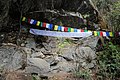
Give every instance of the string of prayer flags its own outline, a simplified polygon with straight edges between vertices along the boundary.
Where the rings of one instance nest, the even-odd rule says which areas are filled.
[[[48,28],[50,30],[60,31],[65,32],[71,32],[69,33],[74,32],[80,33],[83,32],[92,32],[94,36],[101,36],[105,37],[108,36],[113,37],[115,35],[116,36],[120,36],[120,32],[114,32],[116,33],[110,32],[106,31],[108,32],[98,31],[93,31],[93,32],[89,30],[85,29],[86,30],[74,28],[62,26],[55,25],[44,22],[38,21],[33,19],[29,19],[28,17],[28,19],[25,17],[24,16],[21,20],[24,22],[28,22],[27,23],[41,27]]]

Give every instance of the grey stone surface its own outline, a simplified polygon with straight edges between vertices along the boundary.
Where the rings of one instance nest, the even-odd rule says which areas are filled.
[[[95,66],[91,66],[96,63],[95,62],[93,63],[93,60],[95,60],[97,56],[96,56],[95,51],[93,51],[90,47],[81,47],[81,46],[76,46],[76,47],[73,47],[63,52],[63,54],[60,56],[67,60],[66,61],[73,61],[74,62],[80,63],[82,65],[82,67],[91,68]],[[89,66],[88,64],[90,64]],[[88,65],[88,66],[87,65]]]
[[[26,55],[20,51],[22,50],[15,47],[10,47],[4,46],[6,47],[0,47],[0,68],[2,69],[15,70],[16,70],[22,67],[24,60],[25,62]]]
[[[45,61],[45,60],[38,58],[29,58],[28,57],[27,62],[26,72],[31,73],[37,73],[42,74],[46,73],[50,71],[50,64]]]
[[[41,51],[39,52],[34,52],[31,54],[31,58],[45,58],[45,56]]]
[[[26,41],[26,47],[29,48],[34,48],[35,49],[36,48],[36,44],[34,38],[27,38]]]
[[[71,72],[75,70],[76,67],[75,64],[71,63],[72,62],[63,61],[61,62],[59,62],[56,66],[52,66],[51,68],[53,71],[56,70],[58,70],[55,72],[60,71]]]
[[[99,39],[99,37],[89,36],[91,37],[83,38],[79,41],[83,41],[82,42],[81,46],[83,47],[87,46],[93,49],[97,46],[97,43]]]

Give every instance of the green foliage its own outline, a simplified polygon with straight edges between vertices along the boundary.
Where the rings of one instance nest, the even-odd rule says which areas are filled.
[[[108,79],[112,80],[117,78],[120,77],[120,48],[118,46],[114,45],[110,42],[106,45],[105,46],[104,51],[103,52],[99,54],[98,62],[99,66],[98,72],[98,76],[100,80],[104,80]]]
[[[120,22],[120,1],[117,2],[112,5],[112,9],[110,13],[109,14],[108,20],[109,18],[111,25],[111,26],[114,32],[115,31],[120,31],[120,24],[119,26]]]
[[[76,77],[77,78],[79,78],[87,80],[92,80],[91,74],[92,74],[91,70],[89,69],[86,69],[78,71],[74,74]]]
[[[73,41],[69,39],[65,39],[65,40],[61,42],[58,44],[58,48],[63,48],[67,45],[71,45],[69,44],[73,43]]]

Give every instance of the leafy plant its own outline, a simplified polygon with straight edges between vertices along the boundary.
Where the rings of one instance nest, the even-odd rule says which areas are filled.
[[[74,74],[76,78],[88,80],[92,80],[91,73],[92,75],[92,71],[89,69],[82,69],[80,70],[75,72]]]
[[[115,79],[119,78],[120,74],[120,48],[118,46],[114,45],[110,42],[108,44],[104,46],[104,51],[97,56],[99,56],[98,61],[99,67],[98,71],[98,75],[99,79],[105,80],[108,79],[112,80]]]

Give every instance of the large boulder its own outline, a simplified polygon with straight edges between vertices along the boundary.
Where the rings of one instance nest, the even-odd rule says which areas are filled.
[[[50,64],[45,61],[45,60],[38,58],[29,58],[28,57],[27,62],[26,72],[31,73],[36,73],[41,74],[48,73],[50,70]]]
[[[0,68],[3,69],[13,70],[17,70],[22,67],[22,64],[23,66],[25,62],[26,64],[25,60],[26,62],[26,56],[23,52],[22,54],[22,50],[18,48],[12,46],[8,47],[10,46],[3,46],[5,47],[0,47]]]
[[[89,47],[85,47],[75,46],[77,47],[73,47],[69,49],[64,51],[62,55],[61,53],[61,58],[62,56],[65,60],[66,58],[66,61],[72,61],[76,63],[80,63],[78,64],[82,65],[82,67],[89,68],[91,68],[95,66],[96,62],[95,60],[97,56],[96,55],[94,50],[93,50]]]

